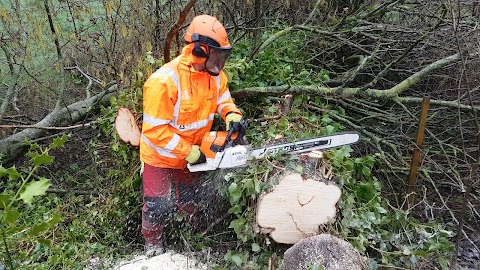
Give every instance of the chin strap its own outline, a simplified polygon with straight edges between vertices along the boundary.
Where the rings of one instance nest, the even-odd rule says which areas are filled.
[[[208,70],[209,69],[204,68],[204,69],[209,75],[217,77],[215,76],[219,76],[219,73],[215,73]]]

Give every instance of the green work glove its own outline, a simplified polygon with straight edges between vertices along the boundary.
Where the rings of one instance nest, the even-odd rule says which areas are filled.
[[[242,117],[243,116],[234,112],[229,112],[231,113],[228,113],[225,120],[226,122],[226,130],[228,131],[231,126],[232,123],[239,123],[241,121]]]
[[[206,162],[206,158],[204,154],[200,151],[200,147],[197,145],[193,145],[190,152],[185,159],[186,161],[192,165],[200,164]]]

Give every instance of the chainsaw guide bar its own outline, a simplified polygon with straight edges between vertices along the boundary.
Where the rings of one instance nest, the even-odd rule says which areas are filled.
[[[198,165],[186,165],[191,172],[206,171],[210,171],[219,168],[230,168],[246,166],[248,161],[262,159],[267,156],[282,152],[293,154],[308,152],[316,150],[327,149],[355,143],[360,139],[360,134],[354,130],[350,132],[345,132],[303,140],[295,142],[269,146],[251,150],[248,145],[238,145],[221,148],[222,150],[215,153],[211,153],[211,157],[207,157],[206,162]],[[211,132],[210,136],[217,137],[216,133]],[[227,143],[230,139],[228,136]],[[211,148],[212,144],[207,147]]]

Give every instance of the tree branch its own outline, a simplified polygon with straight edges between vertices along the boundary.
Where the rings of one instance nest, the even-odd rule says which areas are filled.
[[[170,61],[170,50],[171,42],[173,38],[180,28],[184,22],[187,15],[189,11],[193,6],[196,2],[198,0],[190,0],[183,10],[182,10],[178,19],[176,23],[170,30],[167,36],[164,47],[164,63],[166,63]]]
[[[58,35],[53,24],[52,15],[50,12],[49,3],[48,5],[48,0],[44,0],[44,4],[45,10],[47,15],[50,28],[54,41],[57,54],[57,58],[59,66],[60,78],[60,84],[57,89],[61,90],[59,91],[61,92],[57,92],[58,98],[57,102],[55,106],[55,110],[59,109],[60,108],[63,101],[63,97],[65,89],[65,83],[64,66],[63,61],[64,61],[63,57],[59,43]]]
[[[332,87],[332,88],[319,85],[300,86],[294,85],[259,87],[246,88],[232,91],[234,96],[248,96],[252,94],[271,94],[276,95],[289,93],[304,94],[339,94],[345,97],[359,95],[382,99],[393,99],[398,98],[400,94],[427,77],[431,73],[450,64],[454,63],[461,60],[460,54],[457,54],[438,60],[420,70],[391,88],[386,90],[374,89],[368,89],[363,92],[361,87],[353,88]],[[480,52],[469,54],[470,57],[478,56]]]
[[[81,127],[86,127],[90,126],[92,122],[88,123],[76,125],[63,127],[47,127],[31,125],[0,125],[0,128],[33,128],[47,130],[64,130],[73,129]]]

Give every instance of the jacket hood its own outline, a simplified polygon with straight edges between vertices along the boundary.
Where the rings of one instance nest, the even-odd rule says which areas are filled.
[[[200,58],[193,55],[192,51],[194,47],[193,43],[184,46],[181,53],[178,57],[180,65],[179,66],[183,69],[189,70],[193,72],[199,72],[201,71],[197,71],[193,68],[193,64],[200,64],[206,61],[206,59]]]

